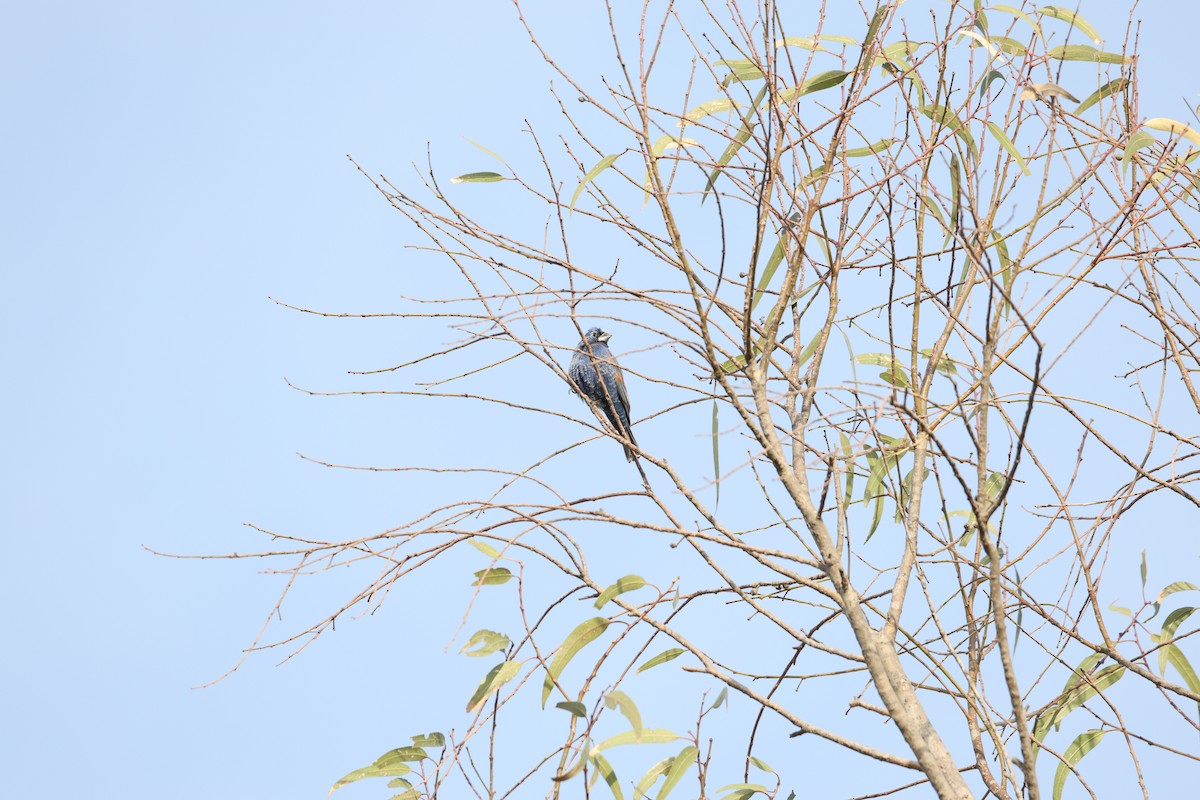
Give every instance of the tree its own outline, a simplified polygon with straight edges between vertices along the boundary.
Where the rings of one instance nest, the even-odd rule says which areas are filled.
[[[467,465],[496,483],[479,498],[423,510],[388,532],[350,541],[306,542],[257,556],[294,559],[293,575],[343,560],[375,559],[380,570],[346,605],[283,642],[317,636],[349,609],[368,606],[469,544],[482,559],[466,602],[513,627],[467,635],[465,653],[488,662],[451,733],[422,734],[336,784],[383,776],[406,797],[656,793],[725,798],[782,797],[803,780],[799,768],[770,768],[763,754],[827,754],[846,795],[876,796],[927,783],[940,798],[1095,795],[1088,774],[1146,795],[1182,761],[1194,761],[1200,684],[1187,653],[1193,607],[1177,605],[1193,583],[1149,584],[1143,554],[1141,602],[1125,608],[1113,587],[1140,569],[1127,555],[1149,521],[1195,514],[1196,341],[1197,131],[1181,121],[1141,115],[1133,43],[1112,49],[1080,14],[1052,6],[1036,11],[953,1],[923,10],[886,2],[852,23],[829,5],[814,12],[768,1],[760,4],[608,6],[615,80],[568,71],[521,14],[531,41],[557,75],[564,134],[549,139],[531,125],[533,163],[444,179],[430,166],[415,185],[362,173],[456,271],[466,290],[408,302],[394,315],[413,326],[437,319],[459,338],[401,366],[442,371],[421,387],[377,390],[409,403],[468,402],[470,420],[497,414],[584,435],[527,464]],[[591,324],[612,330],[631,383],[637,445],[567,394],[566,360]],[[643,724],[647,707],[676,719],[699,701],[690,691],[639,694],[639,682],[672,670],[716,690],[678,731]],[[545,231],[499,229],[467,208],[500,204],[525,208]],[[694,427],[698,409],[711,417],[711,464],[660,432]],[[711,718],[729,696],[751,711],[744,725]],[[579,495],[579,472],[592,470],[605,488]],[[519,725],[541,705],[540,739]],[[647,768],[639,759],[672,741],[668,756]],[[627,468],[618,445],[633,446],[638,460]]]

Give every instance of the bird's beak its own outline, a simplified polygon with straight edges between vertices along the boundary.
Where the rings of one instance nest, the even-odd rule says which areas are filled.
[[[607,343],[611,338],[611,334],[607,332],[603,332],[598,338],[598,341],[602,343]]]

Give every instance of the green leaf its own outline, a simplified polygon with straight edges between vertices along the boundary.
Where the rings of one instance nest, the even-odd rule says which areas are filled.
[[[845,457],[846,469],[845,502],[851,502],[853,495],[853,484],[856,466],[852,458],[853,454],[853,447],[848,437],[841,431],[838,432],[843,453]]]
[[[605,781],[613,795],[614,800],[624,800],[624,796],[618,779],[609,761],[600,752],[593,752],[590,757],[593,764],[598,772]]]
[[[717,793],[733,790],[740,792],[749,792],[748,796],[760,792],[766,794],[770,791],[767,787],[757,784],[738,783],[725,786],[718,788]]]
[[[494,182],[506,180],[502,175],[494,172],[474,172],[460,175],[451,179],[451,182],[456,184],[461,183],[473,183]]]
[[[330,789],[331,793],[344,786],[357,781],[368,778],[392,778],[402,776],[412,772],[412,769],[403,763],[394,761],[384,767],[379,766],[379,759],[373,765],[354,770],[341,778]]]
[[[520,661],[505,661],[492,668],[481,681],[467,704],[466,710],[470,713],[477,711],[491,694],[495,693],[506,683],[516,676],[520,669]]]
[[[994,5],[991,10],[1007,13],[1019,17],[1031,25],[1039,38],[1044,38],[1039,24],[1031,17],[1018,9],[1008,5]]]
[[[1177,581],[1168,585],[1161,590],[1158,597],[1159,603],[1170,595],[1182,591],[1200,591],[1200,587],[1186,581]]]
[[[600,752],[614,747],[632,744],[660,744],[673,742],[682,737],[667,729],[643,729],[640,733],[632,730],[623,732],[607,739],[596,746],[595,752]]]
[[[634,701],[624,692],[614,690],[605,695],[605,704],[610,709],[616,708],[630,723],[635,735],[640,735],[643,729],[640,713]]]
[[[889,3],[881,3],[877,8],[872,17],[865,37],[862,42],[862,46],[864,55],[874,42],[887,15],[889,10]]]
[[[1115,601],[1109,604],[1108,609],[1121,614],[1127,617],[1132,617],[1132,610],[1126,607],[1116,606]]]
[[[950,377],[957,376],[958,372],[954,360],[942,354],[934,364],[935,370],[940,374]],[[931,348],[923,348],[918,352],[927,359],[931,358],[933,352]]]
[[[1172,640],[1180,625],[1190,617],[1197,609],[1194,607],[1182,607],[1172,611],[1164,621],[1161,629],[1159,641],[1164,642]]]
[[[1060,800],[1065,783],[1071,769],[1104,738],[1106,731],[1099,729],[1093,729],[1080,734],[1075,738],[1064,753],[1063,758],[1056,770],[1053,788],[1053,800]]]
[[[753,100],[751,109],[743,118],[742,124],[730,143],[717,160],[715,167],[710,174],[702,196],[702,201],[713,187],[717,178],[722,170],[751,137],[756,123],[752,120],[759,106],[767,95],[768,89],[765,85],[759,91]]]
[[[776,48],[787,46],[797,47],[816,52],[831,52],[820,44],[816,38],[808,37],[785,37],[784,39],[778,40],[774,43]],[[851,43],[857,44],[856,41]]]
[[[765,75],[755,63],[745,59],[737,59],[733,60],[720,60],[713,62],[713,67],[722,67],[730,70],[730,74],[722,80],[721,85],[724,89],[736,82],[742,82],[765,79]]]
[[[781,90],[778,95],[779,101],[783,103],[788,103],[808,94],[840,85],[850,73],[839,70],[830,70],[818,74],[806,80],[800,86]]]
[[[728,686],[722,687],[721,691],[711,707],[710,710],[715,710],[721,707],[727,699],[728,695]]]
[[[1187,139],[1194,144],[1200,145],[1200,133],[1195,130],[1188,125],[1169,118],[1152,118],[1143,123],[1144,127],[1166,132]]]
[[[642,588],[648,584],[644,579],[636,574],[631,574],[622,577],[601,592],[594,604],[595,609],[600,609],[610,600],[619,595]]]
[[[603,634],[610,623],[608,619],[600,617],[594,617],[579,624],[566,638],[552,660],[547,672],[542,691],[542,707],[544,708],[556,681],[566,666],[583,647]]]
[[[411,782],[404,778],[394,778],[387,783],[387,787],[391,789],[402,788],[407,788],[411,787]]]
[[[667,772],[663,783],[657,795],[656,800],[664,800],[670,792],[679,782],[690,768],[696,764],[697,747],[689,744],[683,748],[673,761]]]
[[[1121,161],[1122,173],[1124,175],[1128,168],[1130,162],[1136,153],[1143,148],[1156,144],[1157,140],[1149,134],[1140,130],[1131,134],[1124,149]]]
[[[974,159],[978,161],[978,150],[974,139],[962,121],[950,109],[934,104],[928,104],[920,107],[919,111],[940,126],[949,129],[963,141]]]
[[[986,76],[981,81],[979,87],[979,97],[983,98],[987,95],[992,83],[997,80],[1007,83],[1007,80],[1002,73],[996,70],[990,70]]]
[[[1073,10],[1055,6],[1047,6],[1039,9],[1039,13],[1043,16],[1065,21],[1083,33],[1097,45],[1103,42],[1096,29]]]
[[[701,119],[711,115],[741,108],[741,104],[730,98],[718,98],[700,104],[687,112],[676,126],[682,128],[688,124],[697,122]]]
[[[564,701],[555,704],[555,707],[565,710],[577,717],[584,718],[588,715],[586,707],[582,702],[574,701]]]
[[[639,800],[646,795],[649,789],[657,779],[671,767],[674,761],[674,757],[670,757],[659,762],[651,767],[641,778],[635,786],[633,798]]]
[[[1153,640],[1160,644],[1168,645],[1173,641],[1179,626],[1191,616],[1197,609],[1193,607],[1182,607],[1172,611],[1164,621],[1160,632]],[[1168,660],[1167,647],[1159,649],[1159,671],[1164,674]]]
[[[424,793],[416,789],[412,789],[393,796],[388,800],[418,800],[425,796]]]
[[[952,152],[949,161],[951,204],[949,215],[950,224],[951,228],[947,230],[945,241],[943,247],[949,245],[953,238],[954,232],[961,228],[961,186],[962,182],[960,161],[956,152]],[[966,265],[964,263],[964,272]]]
[[[1076,61],[1118,64],[1128,64],[1131,60],[1119,54],[1101,51],[1089,45],[1066,45],[1052,48],[1046,52],[1049,58],[1065,61]]]
[[[883,139],[878,142],[862,147],[845,150],[836,156],[835,160],[868,156],[886,151],[898,140],[892,139]],[[804,181],[808,183],[826,174],[829,170],[828,165],[822,164],[806,175]]]
[[[505,583],[515,577],[509,569],[502,567],[491,567],[474,573],[476,580],[471,583],[475,586],[481,586],[500,585]]]
[[[1147,565],[1146,550],[1143,550],[1141,556],[1141,566],[1140,570],[1142,587],[1145,588],[1147,577]]]
[[[958,32],[960,37],[967,37],[971,39],[976,43],[973,46],[980,46],[987,50],[990,58],[994,59],[998,57],[1000,53],[999,48],[983,35],[975,31],[963,29]]]
[[[1034,725],[1033,736],[1040,743],[1045,734],[1051,727],[1058,728],[1069,714],[1097,695],[1117,682],[1125,674],[1125,668],[1117,663],[1099,670],[1088,679],[1078,675],[1068,684],[1070,688],[1061,695],[1055,703],[1040,715]],[[1078,671],[1083,671],[1085,665],[1100,654],[1092,654],[1081,665]]]
[[[883,353],[863,353],[855,356],[853,360],[857,363],[865,365],[889,367],[895,366],[897,362],[891,355]]]
[[[609,167],[619,158],[621,153],[609,155],[604,157],[585,174],[572,196],[569,208],[573,209],[587,184],[594,180],[599,174]]]
[[[501,558],[500,552],[486,542],[473,538],[468,540],[471,545],[488,557],[495,559]]]
[[[1030,171],[1027,166],[1025,161],[1017,150],[1015,146],[1002,129],[994,122],[988,121],[986,125],[989,131],[997,141],[1014,159],[1025,175],[1029,175]]]
[[[719,508],[721,476],[719,454],[719,405],[715,397],[712,404],[711,424],[712,451],[715,489],[715,506]]]
[[[993,36],[989,38],[990,42],[1000,50],[1006,54],[1014,56],[1026,56],[1027,50],[1024,44],[1017,40],[1009,37],[1001,36]]]
[[[686,652],[684,648],[670,648],[655,656],[647,661],[638,668],[637,672],[640,673],[667,662],[673,660]]]
[[[1167,662],[1177,670],[1183,678],[1188,687],[1194,692],[1200,692],[1200,678],[1179,647],[1173,643],[1162,648],[1167,654]]]
[[[485,629],[481,629],[473,634],[460,651],[461,654],[473,657],[487,656],[506,649],[510,646],[511,640],[504,634]],[[478,649],[471,650],[473,647]]]
[[[1048,82],[1044,83],[1027,85],[1018,96],[1020,101],[1039,99],[1048,101],[1057,98],[1061,98],[1076,103],[1081,102],[1066,89],[1056,84]]]
[[[651,158],[643,180],[644,202],[648,202],[652,188],[650,169],[656,169],[657,159],[663,156],[668,151],[693,146],[699,144],[695,139],[665,135],[657,139],[651,148]]]
[[[763,761],[755,757],[749,757],[749,763],[759,769],[766,772],[777,775],[776,771]]]
[[[894,365],[891,369],[882,372],[878,375],[885,383],[901,389],[908,389],[912,385],[906,370],[898,365]]]
[[[1118,78],[1105,84],[1096,91],[1087,97],[1076,109],[1074,113],[1077,115],[1097,104],[1100,100],[1124,91],[1129,84],[1129,80],[1125,78]]]
[[[487,147],[466,137],[463,137],[467,142],[485,153],[486,153],[502,163],[507,165],[507,162],[499,155]]]
[[[427,734],[411,737],[414,746],[421,747],[434,747],[441,748],[445,747],[445,738],[443,734],[439,732],[432,732]]]
[[[381,768],[387,768],[393,766],[398,763],[409,762],[416,762],[430,758],[424,748],[416,746],[409,746],[392,750],[377,759],[373,766]]]

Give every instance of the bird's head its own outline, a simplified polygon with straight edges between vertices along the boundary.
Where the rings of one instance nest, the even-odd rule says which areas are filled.
[[[611,339],[611,334],[598,327],[593,327],[586,332],[585,337],[585,342],[589,344],[606,343]]]

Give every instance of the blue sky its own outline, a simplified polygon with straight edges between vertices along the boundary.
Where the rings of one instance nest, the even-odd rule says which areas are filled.
[[[492,166],[465,136],[503,153],[525,146],[524,119],[553,130],[559,121],[544,89],[552,76],[525,39],[509,3],[25,3],[10,9],[0,60],[0,97],[7,112],[0,157],[3,302],[5,461],[0,520],[6,554],[0,565],[7,645],[0,665],[0,713],[10,734],[0,752],[6,794],[15,797],[317,798],[343,773],[437,722],[441,708],[460,709],[465,697],[440,704],[439,689],[461,693],[477,670],[442,651],[464,601],[432,575],[424,593],[401,599],[420,614],[389,613],[347,624],[282,667],[263,654],[211,689],[195,690],[234,665],[276,598],[280,582],[255,563],[164,559],[146,552],[215,553],[262,548],[264,539],[242,525],[342,537],[382,529],[397,521],[405,497],[448,487],[324,469],[298,459],[296,451],[341,463],[412,463],[440,449],[520,447],[530,432],[464,425],[461,407],[432,408],[404,418],[378,399],[313,399],[288,388],[285,381],[321,389],[348,387],[345,371],[386,366],[409,349],[385,322],[322,320],[281,309],[267,298],[335,311],[389,311],[389,299],[438,279],[436,260],[401,249],[417,239],[345,158],[396,178],[424,160],[428,141],[445,176]],[[1141,4],[1143,111],[1183,119],[1198,90],[1194,60],[1200,8],[1156,0]],[[566,15],[537,2],[532,19],[584,69],[608,69],[596,12]],[[354,583],[333,574],[285,608],[295,617],[321,613]],[[1082,10],[1112,40],[1121,40],[1125,22],[1110,3],[1093,3]],[[343,789],[346,797],[386,796],[379,787]]]

